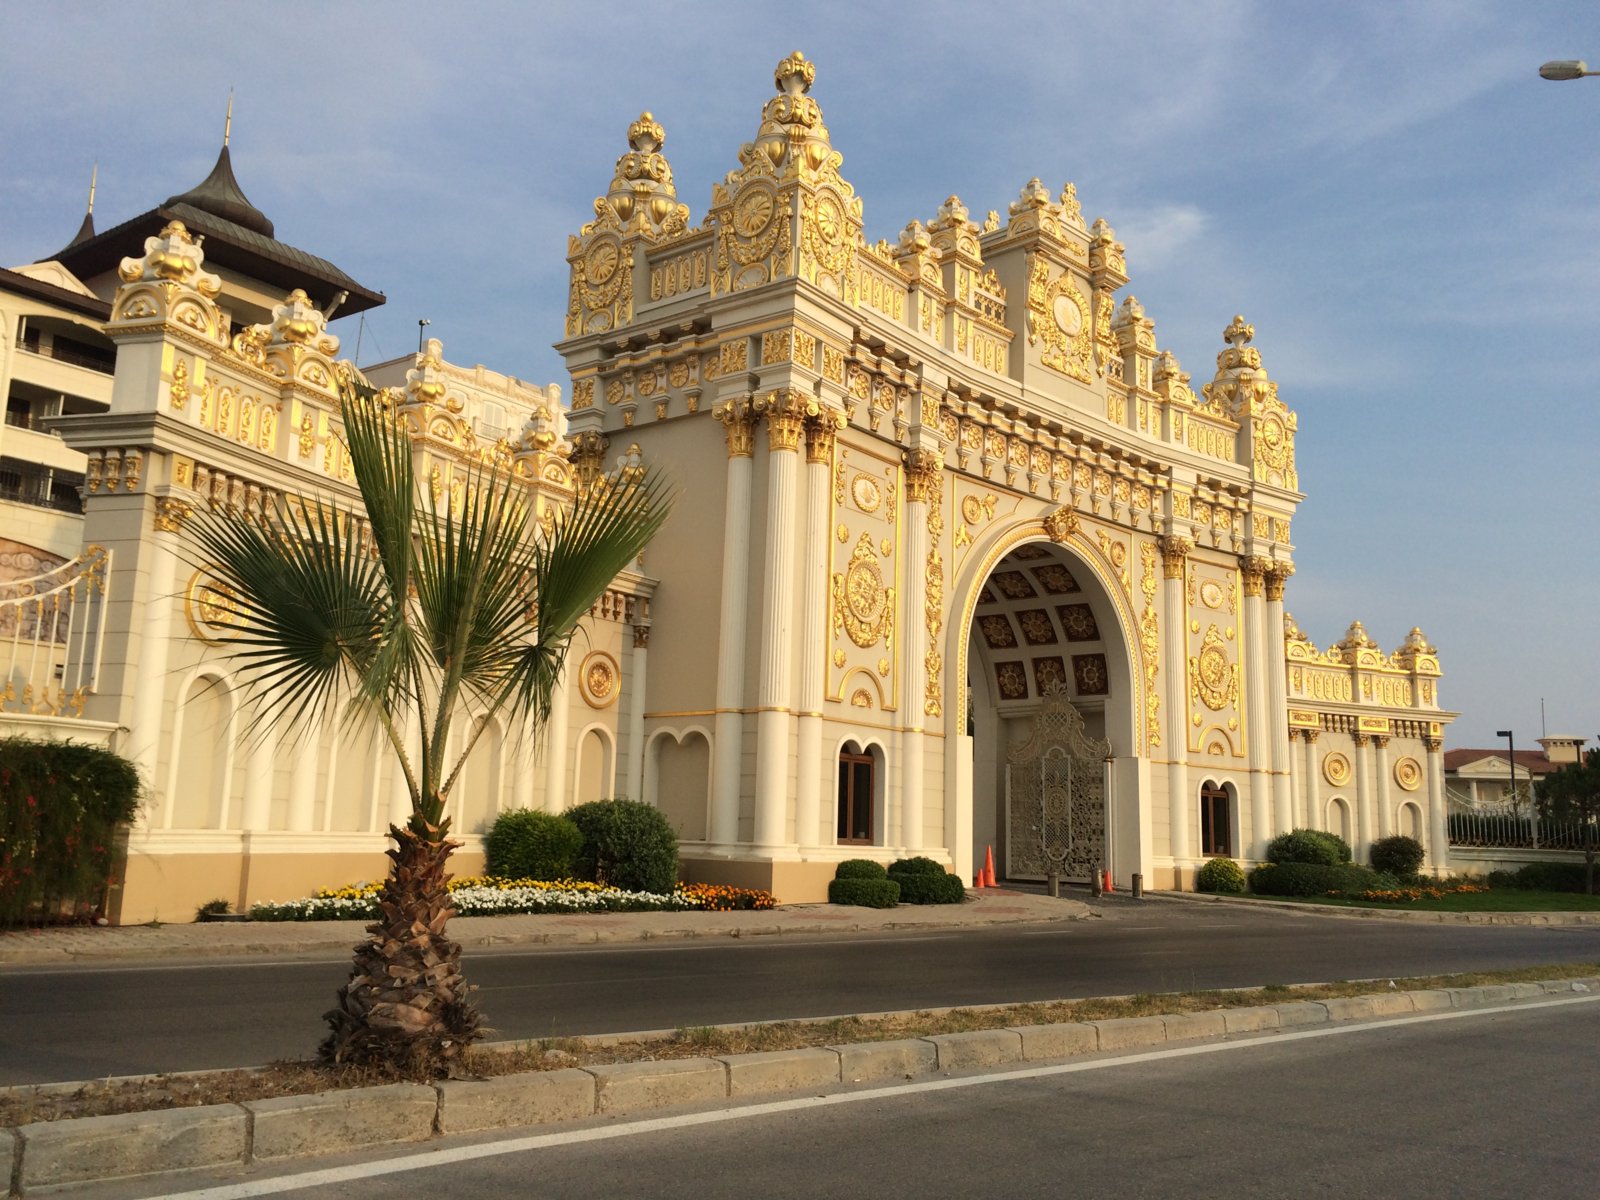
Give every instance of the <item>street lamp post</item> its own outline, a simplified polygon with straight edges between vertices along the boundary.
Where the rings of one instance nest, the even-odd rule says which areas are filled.
[[[1512,730],[1498,730],[1496,736],[1508,739],[1509,761],[1508,773],[1509,781],[1508,800],[1515,808],[1516,780],[1516,771],[1514,737]],[[1530,791],[1529,802],[1530,806],[1529,825],[1533,849],[1538,850],[1538,836],[1537,813],[1534,807],[1530,778]]]
[[[1583,60],[1556,60],[1544,63],[1539,70],[1540,76],[1546,80],[1563,81],[1581,78],[1587,76],[1600,75],[1600,72],[1590,71]]]

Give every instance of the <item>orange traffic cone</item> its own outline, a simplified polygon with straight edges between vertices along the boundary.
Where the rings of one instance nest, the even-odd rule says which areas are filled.
[[[982,866],[977,866],[974,871],[971,887],[976,890],[984,888],[984,876]]]
[[[983,870],[984,886],[990,888],[997,887],[992,849],[992,844],[986,849],[986,858]]]
[[[1111,873],[1108,868],[1102,872],[1103,880],[1103,890],[1106,894],[1110,894],[1114,891]]]

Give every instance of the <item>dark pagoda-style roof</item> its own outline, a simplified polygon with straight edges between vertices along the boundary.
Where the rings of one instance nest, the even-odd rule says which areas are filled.
[[[221,266],[284,291],[303,288],[314,305],[326,311],[341,291],[348,294],[337,310],[337,316],[351,315],[385,303],[384,294],[365,287],[329,261],[275,239],[274,224],[246,198],[233,173],[229,148],[225,144],[212,171],[198,186],[171,197],[160,206],[96,235],[90,218],[69,245],[52,257],[81,279],[89,280],[116,269],[123,258],[142,255],[145,238],[157,235],[171,220],[181,221],[191,233],[203,236],[207,266]]]

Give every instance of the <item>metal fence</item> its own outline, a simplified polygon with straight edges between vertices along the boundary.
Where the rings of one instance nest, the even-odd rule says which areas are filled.
[[[57,716],[80,716],[99,674],[111,553],[100,546],[91,546],[79,557],[35,577],[0,583],[0,711]]]
[[[1451,812],[1446,819],[1450,845],[1471,847],[1567,850],[1583,850],[1587,839],[1595,835],[1595,826],[1584,822],[1552,822],[1514,811],[1492,811]]]

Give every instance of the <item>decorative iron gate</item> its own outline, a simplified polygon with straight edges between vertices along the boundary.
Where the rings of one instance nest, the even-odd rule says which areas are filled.
[[[1110,755],[1110,742],[1087,737],[1082,718],[1058,682],[1047,691],[1028,738],[1009,747],[1007,771],[1007,876],[1015,878],[1041,878],[1054,871],[1069,880],[1087,882],[1094,871],[1108,862],[1105,765]]]

